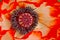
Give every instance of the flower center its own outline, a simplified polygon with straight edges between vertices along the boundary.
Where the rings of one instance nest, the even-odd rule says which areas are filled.
[[[28,13],[24,13],[20,15],[19,18],[19,24],[24,27],[28,27],[32,25],[33,21],[33,17]]]

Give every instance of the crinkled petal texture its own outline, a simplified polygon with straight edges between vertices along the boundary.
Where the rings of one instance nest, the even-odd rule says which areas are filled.
[[[1,0],[0,3],[0,40],[60,40],[59,36],[60,38],[60,22],[59,24],[60,20],[60,3],[56,0],[7,0],[9,1],[5,0]]]

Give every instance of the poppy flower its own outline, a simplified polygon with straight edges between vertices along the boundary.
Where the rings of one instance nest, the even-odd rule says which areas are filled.
[[[60,25],[59,21],[60,23],[59,18],[60,20],[59,15],[59,9],[60,11],[59,7],[60,8],[59,5],[56,4],[60,4],[55,0],[54,0],[50,2],[49,3],[50,0],[49,1],[43,0],[44,1],[40,0],[35,1],[33,0],[12,0],[14,1],[8,0],[10,1],[3,0],[0,4],[1,4],[0,7],[1,5],[0,10],[0,39],[2,40],[6,39],[4,40],[50,40],[51,38],[56,40],[58,37],[56,39],[56,34],[59,27],[59,23]],[[58,7],[56,7],[57,5]],[[54,3],[55,2],[57,3]],[[55,33],[52,33],[53,32]]]

